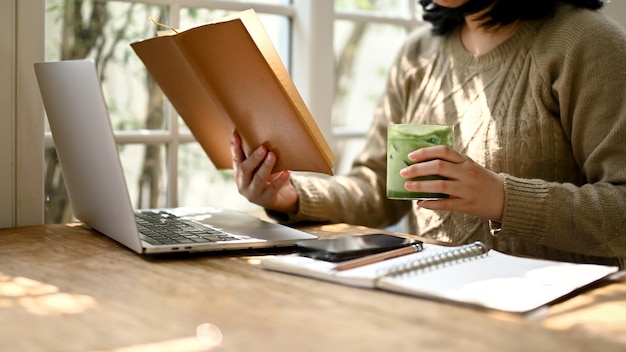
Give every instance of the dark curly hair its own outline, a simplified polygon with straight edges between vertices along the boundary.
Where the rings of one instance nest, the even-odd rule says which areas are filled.
[[[604,4],[604,0],[470,0],[463,5],[457,8],[448,8],[442,7],[434,3],[433,0],[418,0],[424,10],[424,20],[430,22],[433,26],[433,31],[438,34],[446,34],[451,32],[463,23],[465,16],[483,11],[493,5],[494,6],[480,17],[483,22],[483,26],[491,28],[509,24],[517,20],[530,20],[544,18],[552,16],[558,3],[568,3],[578,7],[592,9],[600,9]]]

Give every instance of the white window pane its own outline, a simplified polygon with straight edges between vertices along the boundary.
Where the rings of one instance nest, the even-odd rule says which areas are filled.
[[[162,93],[151,81],[144,66],[130,47],[130,43],[155,36],[157,28],[148,18],[161,19],[167,17],[167,7],[119,1],[95,2],[82,2],[82,8],[65,8],[62,0],[47,0],[46,5],[46,48],[45,53],[47,61],[91,58],[96,61],[101,77],[104,94],[106,98],[113,127],[117,130],[165,129],[163,105],[154,104],[162,101]],[[80,12],[81,16],[79,21],[74,19],[74,12]]]
[[[65,223],[73,221],[73,215],[61,170],[59,166],[58,158],[54,147],[45,148],[45,169],[44,188],[45,194],[44,203],[44,223]]]
[[[406,35],[406,30],[402,27],[387,24],[369,23],[360,23],[340,20],[335,22],[335,53],[338,62],[337,83],[337,92],[333,106],[333,127],[351,127],[365,131],[370,125],[376,103],[384,90],[388,69],[392,63]]]
[[[281,5],[286,5],[291,4],[291,0],[255,0],[252,2],[262,4]],[[231,1],[245,2],[249,2],[251,1],[243,0],[232,0]],[[313,1],[315,0],[311,0]],[[320,0],[316,0],[318,1]]]
[[[126,144],[118,148],[132,205],[136,208],[157,208],[166,206],[166,200],[165,191],[166,187],[165,158],[165,145],[161,144]]]
[[[335,0],[335,9],[338,11],[358,11],[375,12],[379,14],[391,15],[405,17],[409,14],[410,6],[410,2],[415,0]]]
[[[182,144],[179,148],[178,178],[179,200],[179,206],[206,206],[223,207],[245,211],[249,210],[258,209],[258,206],[251,204],[244,197],[239,194],[232,175],[232,170],[217,170],[212,164],[200,145],[196,143]]]

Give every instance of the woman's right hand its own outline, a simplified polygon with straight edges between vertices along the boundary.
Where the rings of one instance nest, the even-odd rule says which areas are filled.
[[[289,182],[290,172],[285,169],[276,173],[271,173],[277,158],[276,154],[267,150],[266,146],[259,146],[252,152],[250,156],[246,157],[241,146],[241,140],[238,134],[234,133],[231,138],[231,152],[234,175],[235,182],[240,193],[251,202],[270,210],[286,213],[293,213],[297,211],[298,205],[298,196],[295,187]]]

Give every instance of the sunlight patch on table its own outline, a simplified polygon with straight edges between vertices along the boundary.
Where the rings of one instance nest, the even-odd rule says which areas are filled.
[[[190,337],[157,342],[130,346],[104,351],[92,351],[95,352],[158,352],[165,351],[188,352],[207,352],[220,345],[223,340],[222,333],[218,326],[208,323],[197,325],[196,332],[196,337]]]
[[[0,273],[0,308],[8,308],[17,306],[22,308],[28,312],[35,315],[78,314],[97,306],[96,300],[91,296],[69,293],[60,292],[58,287],[38,281],[23,277],[13,277]]]
[[[26,295],[38,295],[49,294],[58,292],[58,288],[56,286],[50,285],[30,279],[22,277],[11,277],[1,274],[0,275],[0,296],[9,297],[22,297]]]
[[[559,330],[575,330],[584,331],[594,336],[601,336],[608,337],[622,343],[626,343],[626,300],[609,299],[609,297],[626,297],[626,288],[617,286],[615,287],[605,287],[601,290],[588,293],[587,294],[575,297],[552,308],[549,316],[545,317],[542,324],[548,328]]]
[[[328,225],[323,225],[321,226],[321,230],[326,232],[341,233],[342,233],[351,227],[350,225],[346,224],[332,224]]]

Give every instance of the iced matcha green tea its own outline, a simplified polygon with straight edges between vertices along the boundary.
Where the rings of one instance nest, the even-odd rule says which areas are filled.
[[[410,124],[390,124],[388,128],[387,161],[387,197],[391,199],[438,199],[447,198],[448,195],[440,193],[429,193],[413,192],[407,191],[404,187],[404,183],[411,180],[418,180],[441,179],[442,177],[435,175],[408,179],[401,177],[399,173],[402,169],[414,163],[408,160],[408,154],[420,148],[438,145],[444,145],[453,148],[453,130],[452,126],[438,125]]]

